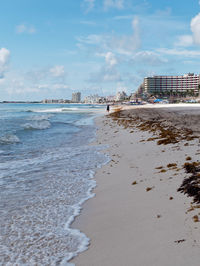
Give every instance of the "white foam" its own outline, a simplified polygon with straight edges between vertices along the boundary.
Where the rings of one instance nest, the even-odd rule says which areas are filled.
[[[70,112],[87,113],[100,113],[104,112],[104,110],[99,108],[82,108],[70,107],[72,108],[68,107],[70,108],[59,108],[43,109],[36,109],[30,110],[31,112],[40,113],[59,113]]]
[[[42,130],[50,128],[51,125],[49,121],[43,120],[41,121],[37,121],[29,123],[27,123],[23,125],[24,129],[30,129],[28,130],[32,129],[35,129]]]
[[[57,113],[61,112],[74,111],[79,111],[82,109],[78,108],[52,108],[50,109],[42,109],[32,110],[32,112],[41,113]]]
[[[4,136],[0,137],[0,143],[5,144],[19,143],[20,141],[20,140],[16,135],[12,134],[7,134]]]
[[[69,230],[72,235],[80,237],[79,238],[79,240],[81,240],[79,245],[77,248],[76,252],[73,253],[64,258],[64,261],[69,261],[80,253],[81,253],[88,249],[88,247],[90,243],[90,239],[83,233],[79,230],[70,228],[70,226],[78,215],[80,215],[81,209],[82,204],[89,199],[95,196],[95,193],[92,192],[93,190],[96,186],[96,181],[92,178],[94,178],[95,172],[91,170],[89,175],[90,177],[90,185],[87,192],[87,196],[79,201],[79,203],[73,206],[74,212],[73,210],[73,215],[70,216],[65,226],[65,230]],[[105,162],[98,165],[97,164],[97,168],[99,168],[106,164],[110,161],[110,159],[108,155],[105,155],[106,159]],[[70,264],[65,264],[68,265],[70,266]],[[100,149],[103,149],[101,148],[97,147]]]
[[[22,208],[17,210],[12,222],[12,236],[9,240],[12,245],[12,254],[9,249],[9,245],[5,246],[5,250],[4,254],[10,256],[10,265],[33,265],[37,263],[37,258],[42,257],[42,265],[55,265],[59,258],[63,258],[59,265],[66,266],[73,266],[69,261],[74,257],[88,248],[90,240],[86,235],[78,230],[70,227],[76,216],[80,214],[82,203],[95,195],[91,190],[97,185],[93,179],[96,167],[100,167],[104,164],[108,162],[100,152],[104,147],[102,146],[87,146],[78,145],[74,147],[66,147],[64,146],[53,149],[49,149],[40,153],[39,156],[12,159],[12,163],[5,161],[0,164],[0,173],[7,175],[7,169],[9,169],[9,175],[13,177],[13,183],[8,184],[8,189],[15,191],[15,185],[14,178],[18,183],[18,189],[23,192],[19,193],[19,197],[23,199],[23,193],[25,193],[24,200],[27,192],[28,196],[28,200],[32,196],[33,200],[27,201],[27,208]],[[44,119],[35,119],[26,124],[31,130],[35,124],[50,123]],[[20,250],[28,245],[30,248],[23,254]],[[26,233],[26,240],[19,235]],[[36,191],[37,201],[34,200],[34,191]],[[9,230],[9,225],[7,222],[3,224]],[[34,235],[35,231],[38,234],[35,242]],[[24,259],[27,264],[23,264]],[[41,246],[43,247],[40,251]]]

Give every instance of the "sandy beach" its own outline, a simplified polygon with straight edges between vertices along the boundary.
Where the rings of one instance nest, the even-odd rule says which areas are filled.
[[[200,226],[199,221],[200,215],[198,189],[200,146],[199,140],[200,134],[200,106],[191,107],[189,105],[180,107],[140,108],[129,109],[107,116],[101,117],[96,120],[97,126],[97,143],[110,146],[105,152],[109,154],[111,162],[97,171],[95,178],[98,186],[94,189],[95,197],[84,204],[81,215],[75,220],[73,227],[78,228],[88,236],[91,241],[88,249],[70,262],[78,266],[164,266],[174,265],[179,266],[199,266],[200,238]],[[190,184],[191,176],[196,180],[195,188]]]

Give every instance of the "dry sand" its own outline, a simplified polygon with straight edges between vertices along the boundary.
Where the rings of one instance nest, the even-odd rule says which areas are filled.
[[[98,131],[98,144],[109,144],[109,148],[106,152],[111,156],[111,162],[99,170],[96,175],[97,186],[95,190],[96,196],[84,204],[82,213],[74,222],[73,227],[81,230],[92,240],[88,250],[71,261],[77,266],[175,266],[200,266],[200,224],[192,219],[195,215],[199,216],[200,208],[189,211],[193,199],[177,191],[185,177],[188,177],[183,167],[187,157],[193,158],[189,162],[197,162],[200,157],[200,149],[199,138],[189,138],[184,132],[185,128],[195,131],[194,135],[199,136],[198,130],[200,123],[200,109],[189,108],[185,109],[174,108],[149,109],[141,109],[122,111],[119,117],[112,118],[108,116],[97,119]],[[180,133],[177,138],[182,134],[184,138],[179,140],[175,143],[157,145],[158,139],[147,141],[147,139],[158,136],[158,131],[148,131],[135,126],[150,120],[168,128],[176,129]],[[173,167],[166,166],[173,163],[178,165]]]

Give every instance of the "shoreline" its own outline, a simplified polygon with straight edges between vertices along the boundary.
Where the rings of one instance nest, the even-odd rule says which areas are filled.
[[[189,156],[194,161],[198,160],[200,150],[199,139],[195,138],[190,140],[182,139],[175,143],[157,145],[154,133],[147,130],[142,130],[124,120],[130,120],[130,114],[133,110],[126,110],[123,119],[118,117],[115,121],[109,116],[97,118],[97,144],[109,144],[108,151],[112,161],[98,170],[95,176],[97,187],[92,191],[97,195],[83,204],[83,210],[72,225],[72,228],[78,228],[91,239],[89,249],[75,257],[71,262],[78,266],[99,265],[128,265],[144,266],[149,265],[186,265],[190,264],[195,266],[199,265],[198,255],[200,245],[198,229],[200,228],[198,223],[194,222],[193,217],[199,213],[197,207],[190,211],[192,198],[186,196],[177,191],[186,175],[183,166]],[[137,108],[140,116],[152,117],[152,107],[150,113]],[[163,105],[163,109],[173,113],[171,109]],[[177,167],[166,167],[170,164],[177,164]],[[188,109],[184,109],[187,118]],[[175,127],[182,128],[181,123]],[[196,126],[193,120],[193,124],[196,133]],[[174,120],[170,122],[176,124]],[[123,123],[119,122],[124,119]]]

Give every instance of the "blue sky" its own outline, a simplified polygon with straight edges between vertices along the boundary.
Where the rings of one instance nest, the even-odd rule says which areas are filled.
[[[63,98],[70,99],[72,92],[81,90],[83,97],[90,94],[111,95],[123,89],[128,93],[134,92],[142,82],[145,76],[162,74],[173,75],[191,72],[200,73],[200,5],[198,0],[189,1],[171,0],[160,1],[155,0],[43,0],[2,0],[0,12],[0,100],[41,100],[45,98]]]

